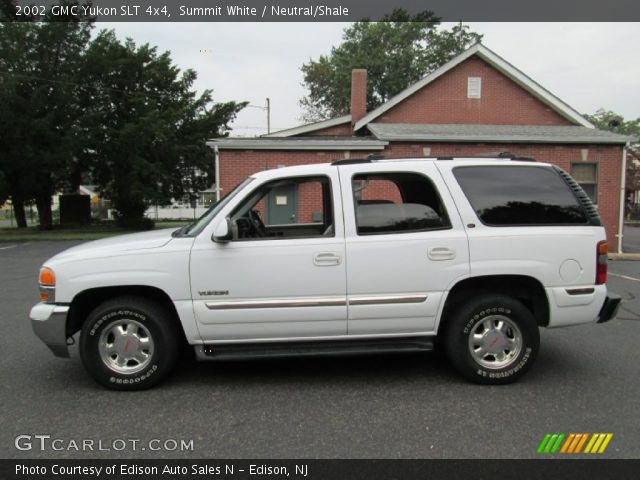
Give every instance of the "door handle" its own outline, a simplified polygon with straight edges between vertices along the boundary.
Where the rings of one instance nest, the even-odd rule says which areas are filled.
[[[341,256],[335,253],[331,252],[323,252],[315,254],[313,261],[314,265],[319,266],[333,266],[341,264]]]
[[[436,261],[448,260],[455,259],[456,255],[456,251],[447,247],[433,247],[428,250],[428,255],[429,259]]]

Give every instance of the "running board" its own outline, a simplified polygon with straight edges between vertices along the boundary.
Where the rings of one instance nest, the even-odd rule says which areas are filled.
[[[220,360],[225,360],[311,356],[341,356],[380,353],[400,353],[425,352],[433,350],[433,339],[425,337],[411,337],[406,338],[330,341],[284,342],[276,342],[233,344],[210,344],[194,346],[197,359],[201,361]]]

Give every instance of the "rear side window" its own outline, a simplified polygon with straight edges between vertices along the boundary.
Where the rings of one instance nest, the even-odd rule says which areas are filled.
[[[414,232],[450,228],[450,222],[435,186],[428,178],[420,174],[410,173],[395,172],[355,175],[352,179],[357,229],[358,235],[367,235]]]
[[[553,169],[544,167],[495,166],[458,167],[453,170],[454,175],[479,218],[485,225],[500,226],[527,225],[556,225],[587,224],[587,218],[582,207],[568,186]]]

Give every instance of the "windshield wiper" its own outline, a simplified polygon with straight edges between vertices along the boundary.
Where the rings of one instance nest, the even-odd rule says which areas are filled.
[[[188,230],[193,226],[193,222],[192,224],[185,225],[176,230],[177,231],[172,232],[172,237],[182,237],[187,235],[188,234]]]

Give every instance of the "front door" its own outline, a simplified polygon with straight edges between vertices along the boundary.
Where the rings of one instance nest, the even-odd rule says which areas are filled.
[[[192,249],[190,266],[191,270],[193,304],[201,335],[205,342],[244,340],[273,340],[299,338],[328,337],[347,334],[346,279],[344,229],[340,205],[338,176],[336,167],[321,167],[322,174],[306,177],[279,178],[275,180],[265,180],[254,186],[250,192],[221,212],[222,216],[230,219],[236,237],[226,243],[215,243],[206,235],[198,236]],[[305,192],[304,206],[299,204],[294,212],[297,223],[288,222],[281,227],[262,222],[271,200],[286,192],[296,191]],[[224,220],[217,217],[214,222]]]

